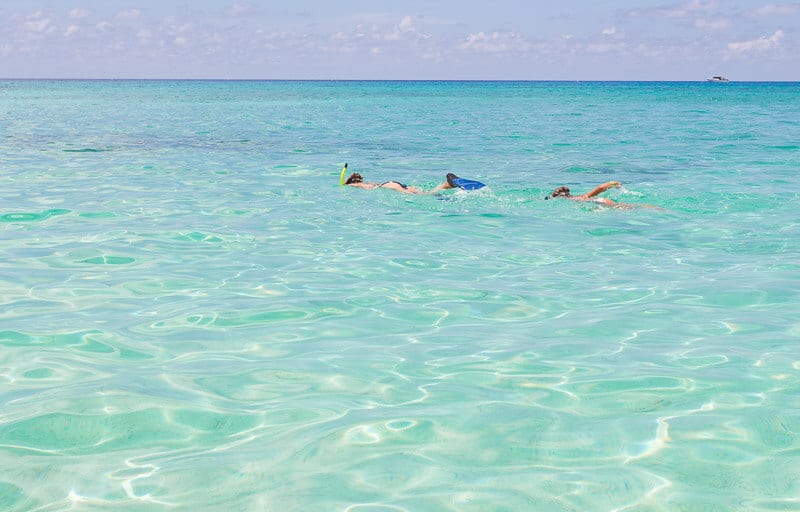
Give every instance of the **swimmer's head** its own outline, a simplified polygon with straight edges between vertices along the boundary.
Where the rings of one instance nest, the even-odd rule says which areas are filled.
[[[565,186],[561,186],[554,189],[555,190],[551,193],[550,197],[570,197],[570,189]]]
[[[362,177],[359,173],[355,172],[350,175],[345,182],[346,185],[361,183],[363,182],[363,178]]]

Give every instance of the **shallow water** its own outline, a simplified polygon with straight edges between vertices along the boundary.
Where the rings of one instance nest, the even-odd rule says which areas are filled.
[[[800,355],[800,218],[800,85],[767,83],[275,82],[1,81],[0,221],[0,510],[352,510],[800,510]],[[479,192],[420,196],[338,187],[343,162],[370,181],[396,180],[430,189],[449,171],[490,185]],[[625,186],[605,195],[619,202],[653,204],[659,208],[612,209],[543,197],[559,184],[581,193],[613,178]]]

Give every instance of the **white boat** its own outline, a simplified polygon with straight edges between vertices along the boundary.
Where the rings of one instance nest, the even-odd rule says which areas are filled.
[[[722,76],[714,76],[712,77],[707,79],[706,81],[711,82],[729,82],[729,79],[726,78]]]

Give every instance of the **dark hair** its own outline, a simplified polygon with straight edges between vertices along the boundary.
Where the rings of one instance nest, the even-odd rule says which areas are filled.
[[[355,172],[350,175],[347,179],[345,183],[347,185],[355,183],[360,183],[364,182],[362,177],[359,173]]]
[[[551,197],[570,197],[570,190],[568,187],[564,186],[559,186],[551,193]]]

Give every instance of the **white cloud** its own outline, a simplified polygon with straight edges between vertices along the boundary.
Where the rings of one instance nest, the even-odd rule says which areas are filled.
[[[185,23],[179,23],[181,24],[173,23],[169,23],[167,27],[170,34],[186,34],[192,31],[194,26],[190,21]]]
[[[232,16],[243,16],[251,14],[256,11],[256,7],[254,4],[247,2],[233,4],[228,10],[228,14]]]
[[[624,43],[591,43],[586,45],[586,50],[590,53],[606,53],[620,51],[626,48]]]
[[[741,54],[756,51],[762,51],[777,47],[779,46],[784,34],[782,30],[778,30],[770,36],[763,36],[757,39],[739,42],[733,42],[728,44],[728,50],[735,53]]]
[[[405,16],[392,25],[375,23],[365,24],[359,24],[351,30],[345,31],[339,31],[324,38],[335,44],[335,51],[344,51],[351,52],[359,49],[366,52],[374,53],[372,48],[379,47],[383,53],[392,46],[396,48],[402,45],[410,46],[423,41],[430,39],[431,35],[421,31],[417,28],[411,16]],[[326,51],[331,50],[328,46],[324,46]]]
[[[51,32],[55,28],[52,24],[51,18],[41,18],[38,12],[34,19],[30,19],[29,21],[25,22],[24,26],[28,31],[42,34]]]
[[[140,16],[141,12],[139,9],[129,9],[121,11],[116,14],[115,18],[119,20],[129,20],[136,19]]]
[[[411,16],[405,16],[400,22],[398,26],[399,31],[402,33],[412,32],[416,31]]]
[[[255,47],[261,48],[272,51],[278,51],[282,50],[291,51],[308,48],[311,43],[311,37],[284,31],[274,31],[269,33],[259,30],[255,33],[251,44]],[[348,52],[353,50],[347,44],[338,41],[334,50],[342,52]],[[324,50],[324,48],[319,49]]]
[[[636,54],[643,56],[647,58],[661,58],[668,53],[668,49],[660,46],[651,46],[643,43],[639,43],[633,50]]]
[[[72,19],[82,19],[87,17],[92,13],[88,9],[82,8],[77,8],[69,11],[68,16]]]
[[[754,14],[761,16],[773,16],[777,15],[782,16],[800,13],[800,3],[793,3],[789,4],[780,5],[768,4],[754,11]]]
[[[625,35],[624,31],[620,30],[613,26],[603,29],[601,33],[604,41],[615,40],[619,41],[625,39]]]
[[[392,41],[397,41],[405,38],[417,36],[418,37],[425,37],[425,35],[418,33],[411,16],[404,16],[396,26],[382,33],[380,28],[376,27],[373,27],[371,37],[374,39]]]
[[[149,29],[142,29],[137,32],[136,36],[141,43],[146,43],[150,41],[154,36],[153,32]]]
[[[472,51],[482,53],[491,53],[522,52],[526,51],[530,48],[530,44],[518,34],[511,32],[500,32],[497,31],[489,33],[480,32],[469,34],[464,42],[459,45],[459,50]]]
[[[690,0],[685,2],[658,7],[629,10],[628,16],[639,17],[676,18],[685,18],[694,15],[699,12],[705,12],[714,10],[717,6],[716,1],[712,0],[704,4],[701,0]]]
[[[703,18],[699,18],[695,20],[694,25],[696,28],[703,29],[710,29],[717,30],[726,28],[730,25],[730,21],[728,19],[724,19],[708,20]]]
[[[482,20],[487,24],[465,30],[463,24],[446,24],[414,11],[358,13],[330,20],[292,18],[290,23],[279,23],[292,13],[280,12],[271,17],[257,0],[227,0],[218,3],[217,17],[196,18],[193,12],[132,9],[134,2],[120,2],[105,16],[88,1],[72,0],[56,13],[44,8],[33,14],[35,7],[13,16],[4,26],[12,27],[0,36],[0,57],[3,53],[41,55],[54,59],[91,55],[105,58],[114,44],[125,57],[171,70],[176,56],[191,55],[197,59],[185,59],[185,68],[175,67],[177,74],[190,69],[219,69],[221,73],[244,69],[272,70],[271,64],[307,63],[309,77],[319,69],[351,69],[339,63],[351,63],[353,69],[407,70],[422,59],[440,59],[442,74],[469,63],[495,61],[486,74],[505,66],[511,75],[523,66],[509,68],[501,59],[519,63],[529,58],[542,66],[550,66],[541,76],[559,76],[561,65],[592,70],[607,60],[620,65],[648,58],[658,59],[659,66],[671,66],[676,77],[693,63],[709,58],[742,59],[753,56],[783,58],[788,64],[780,68],[793,69],[794,35],[790,28],[776,23],[794,21],[800,13],[800,0],[753,0],[747,10],[705,0],[654,0],[627,4],[641,6],[638,14],[652,19],[595,21],[589,28],[528,27],[515,33],[503,20]],[[762,28],[747,32],[735,32],[730,29],[747,20]],[[671,32],[663,24],[680,25],[681,31]],[[428,73],[436,74],[440,68],[429,63]],[[206,66],[210,62],[224,62],[226,67]],[[784,21],[777,17],[793,14],[793,19]],[[252,19],[243,17],[252,12]]]

